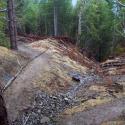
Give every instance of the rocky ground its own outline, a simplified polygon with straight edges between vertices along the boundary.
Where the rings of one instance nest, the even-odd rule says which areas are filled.
[[[125,83],[124,72],[124,62],[114,62],[115,59],[102,63],[100,69],[100,65],[90,60],[84,55],[81,54],[76,47],[71,44],[67,43],[63,41],[58,41],[54,39],[46,39],[31,43],[22,43],[22,39],[19,39],[19,48],[17,58],[20,54],[22,56],[18,60],[18,65],[20,61],[22,65],[28,64],[24,68],[19,75],[7,89],[5,90],[4,95],[8,111],[9,117],[10,122],[14,125],[72,125],[114,125],[112,124],[120,125],[124,125],[125,121],[124,119],[125,101],[124,95],[125,95],[124,87]],[[118,65],[121,70],[113,70],[118,68]],[[12,69],[14,67],[12,64]]]

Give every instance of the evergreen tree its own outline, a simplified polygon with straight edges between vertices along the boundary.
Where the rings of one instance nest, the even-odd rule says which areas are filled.
[[[114,32],[114,25],[116,25],[116,30],[120,29],[120,25],[118,23],[118,19],[117,17],[113,17],[115,16],[113,12],[111,7],[109,5],[105,0],[90,0],[85,3],[85,4],[82,8],[82,18],[83,16],[82,23],[82,28],[81,41],[80,45],[85,48],[89,50],[93,55],[96,59],[100,61],[104,59],[108,56],[111,51],[111,47],[114,45],[112,45]]]

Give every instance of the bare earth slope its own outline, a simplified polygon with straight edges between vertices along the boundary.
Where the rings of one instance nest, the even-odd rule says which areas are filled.
[[[125,98],[123,98],[119,100],[114,100],[116,101],[112,102],[99,106],[96,107],[87,111],[81,112],[79,112],[68,118],[67,116],[64,121],[60,121],[60,124],[62,125],[66,124],[64,125],[78,125],[76,124],[81,125],[102,125],[103,123],[104,122],[109,121],[113,119],[118,118],[121,114],[122,116],[122,114],[125,109]],[[119,125],[120,125],[120,122],[118,122],[114,123],[114,124]],[[121,125],[125,124],[125,121],[123,120]],[[113,125],[113,123],[112,121],[112,123],[109,125]]]
[[[58,41],[53,39],[46,39],[31,43],[19,43],[19,50],[17,53],[21,54],[24,57],[19,59],[19,62],[21,62],[23,58],[27,58],[28,62],[26,66],[20,74],[14,81],[7,89],[4,93],[4,95],[8,111],[10,122],[14,125],[65,125],[102,125],[100,124],[108,125],[111,123],[116,122],[120,125],[120,123],[124,123],[124,119],[122,117],[125,108],[125,104],[124,94],[125,96],[124,87],[124,78],[121,84],[121,79],[117,79],[118,84],[114,84],[109,87],[106,82],[102,77],[97,74],[97,70],[99,70],[98,65],[79,53],[75,47],[66,43],[62,41]]]
[[[40,42],[27,45],[29,44],[23,44],[19,45],[19,51],[26,56],[30,57],[28,58],[33,58],[41,53],[44,53],[29,63],[25,69],[23,71],[17,78],[14,82],[5,92],[5,98],[8,110],[10,120],[15,120],[19,112],[30,105],[35,92],[37,91],[37,88],[44,89],[47,91],[52,92],[59,88],[59,87],[64,90],[65,86],[72,84],[68,81],[70,81],[70,77],[65,73],[66,71],[61,71],[61,67],[62,69],[64,64],[68,65],[65,67],[69,70],[73,68],[78,71],[86,71],[87,69],[86,67],[78,66],[77,66],[75,61],[73,61],[69,58],[65,56],[62,55],[61,56],[59,51],[55,49],[56,47],[54,46],[59,43],[52,41],[54,42],[47,40],[45,41],[38,41]],[[59,80],[55,81],[55,83],[51,83],[54,85],[49,85],[53,77],[59,77]],[[36,44],[41,44],[40,46]],[[54,45],[52,45],[52,44],[56,44]],[[63,60],[63,64],[62,62]]]
[[[3,87],[4,87],[8,80],[11,79],[20,68],[21,66],[25,64],[28,60],[28,58],[23,56],[20,54],[16,52],[10,50],[4,47],[1,47],[0,45],[0,82],[2,86]]]

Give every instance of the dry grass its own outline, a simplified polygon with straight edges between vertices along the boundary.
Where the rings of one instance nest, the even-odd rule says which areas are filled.
[[[16,74],[20,67],[20,65],[23,65],[26,61],[28,59],[23,59],[25,58],[16,52],[10,50],[4,47],[1,47],[0,45],[0,80],[1,86],[5,86],[4,85],[7,81],[5,80],[9,78],[6,78],[7,75],[12,76],[14,76]]]
[[[103,97],[98,97],[95,99],[91,99],[85,102],[80,104],[79,106],[74,106],[73,108],[65,110],[63,114],[64,115],[73,115],[75,113],[84,111],[88,109],[90,109],[96,106],[108,103],[109,102],[113,99],[111,98],[106,98],[108,97],[102,98]]]
[[[111,121],[100,124],[102,125],[125,125],[125,120],[115,120],[117,121],[113,120],[115,121]]]
[[[61,43],[56,40],[48,39],[44,40],[41,40],[37,42],[31,43],[29,46],[40,51],[41,51],[44,49],[49,48],[49,49],[46,53],[50,58],[50,60],[48,66],[45,70],[44,72],[40,73],[41,74],[39,78],[37,80],[36,84],[40,86],[40,88],[48,91],[51,92],[66,90],[68,88],[73,84],[72,79],[68,74],[69,72],[74,71],[84,73],[86,73],[88,70],[89,69],[85,63],[82,63],[82,64],[76,59],[77,53],[81,59],[83,58],[82,54],[80,55],[79,55],[80,53],[75,51],[75,50],[73,51],[73,46],[71,46],[71,48],[65,43]],[[71,51],[72,54],[69,53],[70,49]],[[88,62],[89,63],[88,59],[86,59]]]

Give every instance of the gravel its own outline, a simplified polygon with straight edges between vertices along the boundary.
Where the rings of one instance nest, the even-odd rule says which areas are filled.
[[[76,98],[76,94],[80,89],[81,87],[85,87],[83,86],[92,82],[94,82],[99,79],[99,77],[93,74],[86,74],[82,75],[79,73],[73,73],[73,72],[68,74],[72,77],[77,77],[77,80],[79,77],[79,84],[73,85],[70,89],[69,88],[65,94],[65,92],[63,93],[49,94],[45,92],[40,90],[36,92],[36,96],[35,94],[34,99],[32,106],[21,112],[16,121],[14,121],[12,125],[56,125],[56,121],[54,121],[58,116],[59,114],[65,110],[65,109],[70,108],[75,105],[77,105],[80,103]]]
[[[19,116],[17,120],[13,122],[13,125],[55,125],[54,121],[53,120],[54,118],[58,116],[58,114],[62,112],[65,109],[71,107],[76,104],[76,100],[72,99],[69,97],[68,97],[64,94],[50,95],[45,92],[41,91],[40,92],[39,90],[35,96],[34,102],[32,107],[30,107],[27,109],[21,112],[24,112]]]

